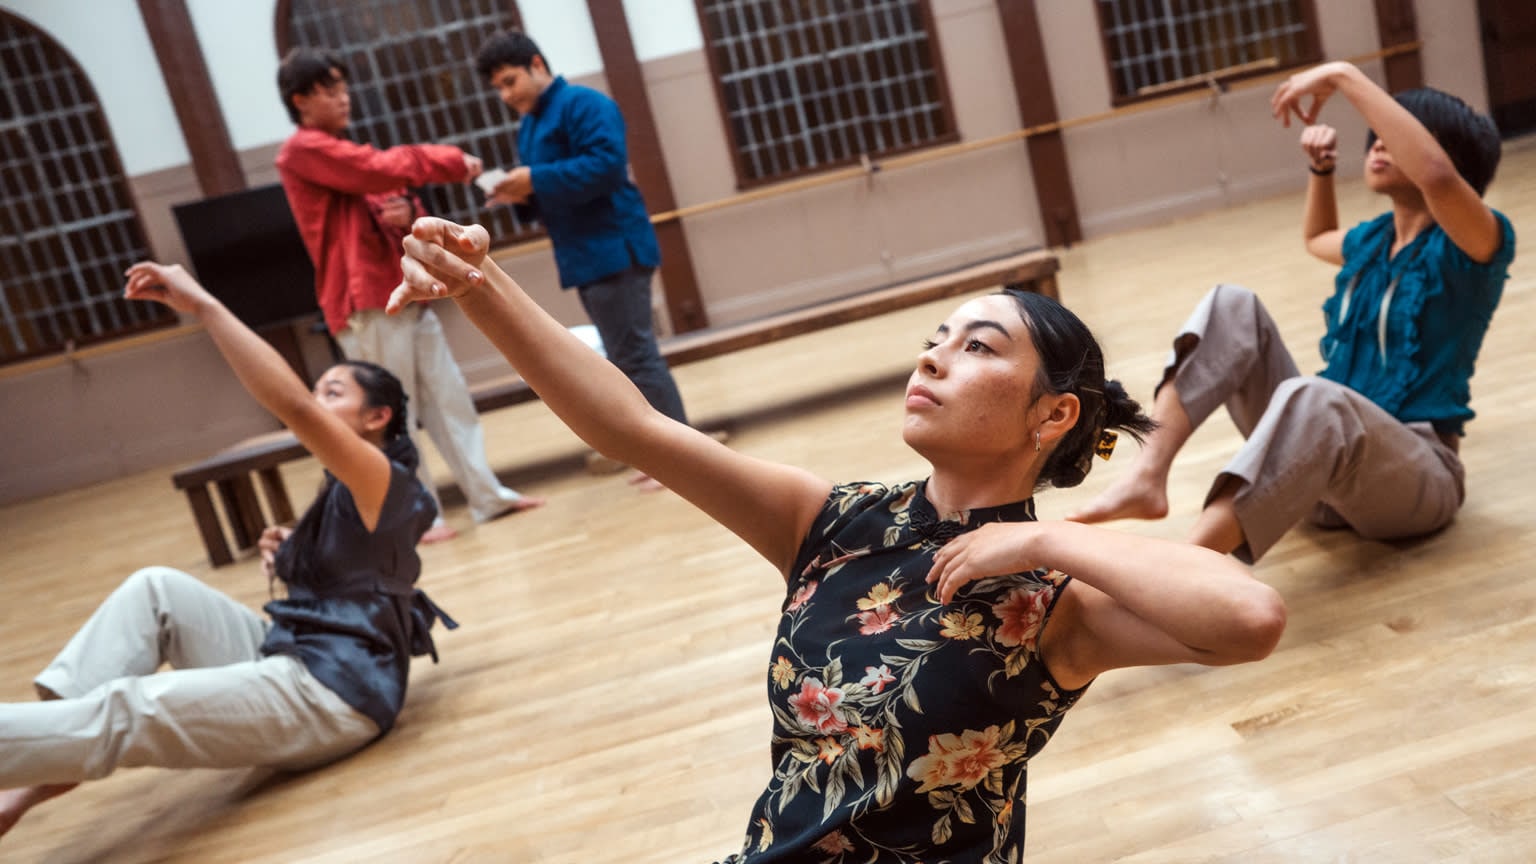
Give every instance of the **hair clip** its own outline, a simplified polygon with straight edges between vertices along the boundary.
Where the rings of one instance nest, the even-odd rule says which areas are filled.
[[[1094,451],[1101,459],[1108,460],[1111,456],[1115,448],[1118,437],[1118,433],[1112,430],[1106,429],[1101,431],[1099,438],[1094,447]]]

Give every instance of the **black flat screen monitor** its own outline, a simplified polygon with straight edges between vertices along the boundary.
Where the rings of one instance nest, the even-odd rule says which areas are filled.
[[[281,185],[273,184],[174,206],[173,210],[196,277],[242,321],[255,329],[289,323],[318,314],[313,266],[298,232]]]

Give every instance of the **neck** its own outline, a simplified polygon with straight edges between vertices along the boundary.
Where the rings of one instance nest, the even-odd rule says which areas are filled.
[[[998,506],[1024,500],[1032,495],[1039,465],[1033,464],[1012,469],[995,461],[962,468],[935,465],[925,489],[926,497],[940,515],[984,507]]]
[[[1391,252],[1395,253],[1409,243],[1422,232],[1435,223],[1421,196],[1411,200],[1394,200],[1393,213],[1395,237]]]

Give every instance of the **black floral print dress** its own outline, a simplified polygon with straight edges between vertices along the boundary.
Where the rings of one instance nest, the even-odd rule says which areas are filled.
[[[1043,747],[1081,692],[1058,688],[1040,658],[1036,642],[1069,576],[1044,570],[990,578],[966,585],[949,605],[940,605],[925,580],[936,550],[950,539],[988,522],[1034,520],[1032,500],[938,517],[918,482],[900,485],[844,484],[834,489],[797,557],[772,654],[768,684],[773,720],[773,778],[755,806],[742,850],[725,863],[808,862],[879,864],[886,862],[1017,862],[1023,856],[1027,761]]]

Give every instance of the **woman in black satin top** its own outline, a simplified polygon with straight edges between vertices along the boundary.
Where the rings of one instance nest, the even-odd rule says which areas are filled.
[[[405,395],[398,379],[373,363],[346,362],[325,371],[311,393],[278,354],[181,269],[147,262],[129,268],[125,296],[164,303],[199,320],[250,394],[280,419],[324,466],[327,476],[320,495],[294,528],[268,527],[259,543],[267,577],[284,582],[287,595],[266,605],[271,622],[189,575],[163,566],[138,570],[116,589],[34,682],[42,702],[0,704],[0,835],[37,804],[121,767],[224,768],[263,766],[290,769],[313,767],[350,754],[391,729],[404,701],[410,657],[436,653],[428,630],[438,618],[454,626],[418,588],[420,561],[414,548],[435,517],[436,506],[415,476],[417,454],[406,431]]]

